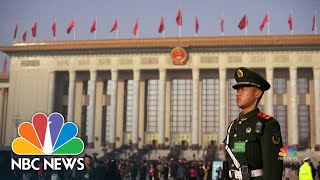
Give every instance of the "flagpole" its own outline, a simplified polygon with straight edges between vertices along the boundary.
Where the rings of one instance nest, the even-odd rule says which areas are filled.
[[[182,5],[182,1],[180,0],[179,3],[179,7],[181,15],[181,23],[182,21],[182,11],[181,7]],[[181,38],[181,37],[182,31],[181,33],[182,29],[182,22],[181,25],[179,27],[179,38]]]
[[[220,26],[221,36],[224,36],[224,19],[223,12],[222,10],[222,14],[221,18],[223,19],[220,19]],[[222,23],[223,20],[223,25]],[[222,30],[222,31],[221,32],[221,30]]]
[[[54,41],[56,41],[56,31],[55,29]],[[56,19],[55,17],[54,22],[55,26],[56,26]],[[55,27],[55,28],[56,28],[56,27]]]
[[[16,41],[16,39],[17,33],[16,35],[15,30],[18,24],[18,21],[16,21],[16,25],[14,29],[14,35],[15,35],[13,43],[17,42]]]
[[[290,30],[292,36],[293,34],[293,23],[292,10],[290,10],[290,14],[292,27]]]
[[[245,30],[245,34],[247,37],[248,26],[248,22],[247,11],[245,14],[246,18],[245,19],[245,26],[246,26]]]
[[[74,30],[73,28],[74,36],[74,41],[76,38],[76,22],[75,18],[73,19],[74,23],[74,28],[73,26]]]
[[[137,24],[137,28],[138,26],[137,31],[136,38],[140,37],[139,36],[139,17],[137,17],[137,22],[136,20]]]
[[[116,35],[116,39],[118,39],[118,35],[119,23],[119,17],[117,15],[117,20],[116,18],[117,24]]]
[[[96,19],[95,23],[96,21],[95,28],[95,39],[96,41],[97,33],[97,23],[98,25],[97,15],[95,21]]]
[[[35,36],[33,37],[34,41],[35,42],[36,42],[36,38],[37,24],[37,17],[36,20],[33,25],[32,27],[36,24],[35,28],[36,26],[35,31]]]
[[[164,31],[165,31],[165,25],[164,25],[163,31],[162,31],[162,38],[164,38],[165,37]],[[165,22],[165,20],[163,16],[163,22]],[[164,23],[165,24],[165,23]]]
[[[317,10],[314,10],[314,19],[315,17],[314,22],[314,34],[317,34]]]
[[[270,34],[270,15],[269,11],[267,12],[268,18],[268,37]]]
[[[162,38],[164,38],[164,32],[165,28],[165,24],[164,21],[165,23],[164,18],[163,16],[163,25]]]

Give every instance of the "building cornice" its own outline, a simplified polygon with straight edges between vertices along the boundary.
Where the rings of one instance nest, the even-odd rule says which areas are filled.
[[[0,46],[0,51],[10,54],[21,53],[46,52],[51,51],[51,52],[68,51],[85,51],[108,50],[121,50],[125,49],[130,51],[144,49],[166,49],[176,47],[183,47],[193,49],[209,48],[209,49],[213,48],[222,51],[230,51],[242,49],[252,50],[250,51],[269,49],[272,51],[285,47],[285,50],[295,50],[300,49],[320,50],[320,35],[283,35],[281,36],[236,36],[214,37],[194,37],[172,38],[146,38],[128,39],[106,40],[84,40],[62,41],[56,41],[15,43],[11,46]]]

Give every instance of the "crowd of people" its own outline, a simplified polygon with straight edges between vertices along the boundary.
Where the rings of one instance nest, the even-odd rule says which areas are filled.
[[[314,165],[309,156],[301,162],[297,161],[293,161],[291,162],[289,161],[284,163],[284,167],[283,176],[284,176],[286,180],[289,180],[290,178],[299,179],[309,179],[312,177],[313,180],[317,179],[316,178],[317,175],[319,179],[320,180],[320,160],[317,165],[317,166]],[[309,174],[305,174],[304,175],[305,171],[304,168],[301,167],[306,166],[310,167],[310,172]],[[301,174],[302,172],[303,174]]]
[[[193,160],[189,161],[185,159],[177,159],[165,157],[160,157],[156,160],[149,160],[141,158],[113,159],[98,158],[95,156],[84,155],[84,162],[85,168],[81,172],[75,169],[71,170],[52,171],[48,170],[44,171],[42,167],[37,171],[32,170],[30,171],[18,171],[20,170],[11,171],[10,166],[11,153],[7,151],[0,151],[0,179],[25,180],[94,180],[103,179],[126,180],[160,180],[158,179],[165,180],[169,179],[180,180],[184,180],[188,179],[193,180],[212,180],[212,171],[215,171],[217,175],[215,179],[224,179],[221,167],[213,170],[212,161],[198,160]],[[310,159],[309,160],[301,163],[299,161],[285,162],[284,167],[283,176],[286,180],[291,178],[296,179],[301,175],[301,166],[307,162],[311,168],[313,180],[317,175],[320,176],[320,161],[315,167]],[[37,165],[41,167],[41,162]],[[175,155],[177,155],[175,150]]]
[[[5,177],[5,179],[34,180],[45,180],[49,179],[51,180],[55,179],[60,180],[92,180],[105,179],[134,180],[138,179],[142,180],[151,179],[149,180],[167,179],[171,178],[179,180],[190,179],[196,179],[207,180],[212,179],[212,166],[211,162],[199,161],[188,161],[184,159],[176,161],[172,159],[166,161],[166,157],[161,157],[157,160],[133,159],[100,159],[87,155],[84,156],[84,162],[85,168],[81,171],[77,171],[76,168],[69,170],[51,171],[49,170],[45,171],[40,167],[40,170],[36,171],[32,170],[28,171],[21,171],[17,170],[13,171],[10,170],[10,154],[6,153],[6,157],[1,163],[0,177]],[[41,167],[41,162],[37,165]]]
[[[10,160],[13,154],[12,152],[6,151],[1,151],[0,164],[0,179],[5,176],[5,179],[30,180],[48,180],[46,179],[55,180],[84,180],[107,179],[116,179],[128,180],[139,179],[143,180],[148,179],[152,180],[163,179],[199,179],[203,180],[212,179],[212,162],[215,158],[214,155],[216,146],[211,146],[207,150],[207,154],[202,157],[203,160],[195,160],[195,153],[193,156],[193,161],[187,161],[183,155],[183,147],[180,146],[170,147],[170,153],[165,157],[158,157],[158,159],[150,159],[150,150],[154,149],[151,147],[145,147],[134,153],[129,146],[123,146],[121,147],[109,152],[105,152],[103,157],[97,158],[97,154],[92,155],[94,156],[84,155],[84,161],[85,169],[81,171],[76,170],[76,168],[69,170],[63,169],[59,171],[48,170],[44,171],[42,162],[37,163],[39,170],[32,170],[26,171],[16,170],[12,171],[10,165]],[[125,159],[121,159],[120,154],[125,153]]]

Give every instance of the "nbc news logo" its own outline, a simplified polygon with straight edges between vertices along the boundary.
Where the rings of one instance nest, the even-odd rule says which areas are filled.
[[[48,117],[42,113],[36,113],[32,119],[32,123],[26,122],[21,123],[18,129],[18,133],[20,137],[16,138],[12,143],[12,149],[15,154],[20,155],[26,155],[39,156],[43,155],[47,156],[58,155],[80,155],[84,149],[84,144],[81,139],[76,137],[78,133],[78,128],[74,123],[70,122],[65,123],[62,114],[54,112]],[[61,170],[62,164],[67,169],[73,169],[76,165],[78,170],[84,170],[84,158],[50,158],[50,161],[43,157],[43,167],[46,171],[49,167],[53,170]],[[11,159],[11,168],[13,171],[16,167],[21,170],[31,170],[29,169],[40,170],[36,165],[40,162],[40,158],[18,158],[17,161],[15,159]]]
[[[286,145],[282,148],[280,148],[280,152],[277,154],[279,155],[278,159],[281,160],[298,160],[297,156],[296,158],[297,154],[296,149],[289,145]]]

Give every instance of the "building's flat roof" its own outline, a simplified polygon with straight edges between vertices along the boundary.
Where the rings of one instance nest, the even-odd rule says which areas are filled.
[[[9,80],[9,73],[0,72],[0,82],[8,82]]]
[[[280,35],[276,36],[230,36],[208,37],[193,37],[171,38],[147,38],[125,39],[88,40],[55,41],[19,42],[15,43],[11,46],[0,46],[0,51],[2,51],[9,54],[21,52],[58,51],[89,50],[119,49],[133,49],[164,48],[170,48],[179,46],[182,47],[246,47],[269,46],[302,46],[306,45],[313,46],[320,46],[320,35]]]

